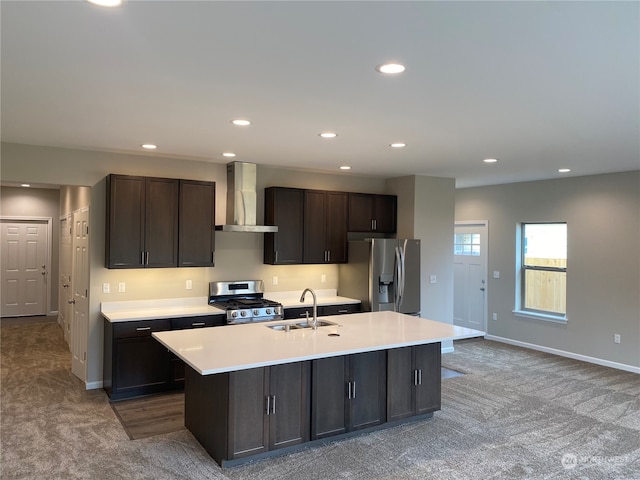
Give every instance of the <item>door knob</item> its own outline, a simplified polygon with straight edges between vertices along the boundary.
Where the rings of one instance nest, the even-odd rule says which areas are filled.
[[[74,299],[68,300],[68,303],[71,304],[75,304],[76,302],[76,300]]]

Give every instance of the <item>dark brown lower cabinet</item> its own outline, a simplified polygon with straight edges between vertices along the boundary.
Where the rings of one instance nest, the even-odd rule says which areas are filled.
[[[192,317],[122,322],[114,322],[104,321],[104,341],[103,386],[110,399],[114,401],[183,388],[185,363],[152,337],[153,332],[225,325],[227,317],[223,314]]]
[[[436,343],[387,350],[387,368],[389,373],[387,377],[387,420],[392,421],[432,412],[440,409],[441,405],[441,343]]]
[[[307,442],[309,438],[309,361],[203,376],[188,367],[185,391],[185,425],[218,463],[228,460],[233,460]]]
[[[106,321],[105,330],[104,386],[111,400],[116,400],[140,395],[160,392],[169,389],[170,379],[169,356],[167,350],[151,336],[151,332],[170,330],[170,320],[165,320],[126,322],[111,324]]]
[[[376,351],[344,356],[325,358],[312,361],[312,370],[311,439],[315,440],[382,424],[386,422],[386,351]]]

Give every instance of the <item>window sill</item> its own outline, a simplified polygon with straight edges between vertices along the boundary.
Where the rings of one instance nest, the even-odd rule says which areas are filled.
[[[520,317],[533,319],[551,322],[563,324],[567,324],[568,322],[566,315],[555,315],[538,313],[527,311],[518,310],[514,310],[512,313],[517,316]]]

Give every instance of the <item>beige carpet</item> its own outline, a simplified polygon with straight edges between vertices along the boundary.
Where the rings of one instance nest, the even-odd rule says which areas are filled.
[[[319,447],[226,470],[220,469],[186,430],[137,440],[130,440],[101,390],[87,391],[70,372],[70,355],[58,326],[49,322],[20,326],[2,326],[0,348],[0,457],[1,479],[180,479],[281,480],[342,479],[357,480],[390,479],[586,479],[591,480],[640,479],[640,376],[624,372],[487,341],[456,342],[456,352],[443,356],[444,366],[467,374],[443,381],[442,410],[431,419],[365,435]]]

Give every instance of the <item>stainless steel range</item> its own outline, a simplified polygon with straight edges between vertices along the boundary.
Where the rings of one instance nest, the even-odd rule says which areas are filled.
[[[229,282],[225,281],[215,282],[210,282],[209,297],[209,304],[215,307],[226,311],[227,324],[235,324],[279,320],[283,319],[283,308],[280,303],[263,298],[264,285],[262,280],[249,280],[247,281],[237,281]]]

